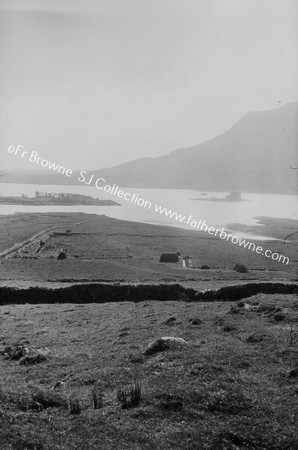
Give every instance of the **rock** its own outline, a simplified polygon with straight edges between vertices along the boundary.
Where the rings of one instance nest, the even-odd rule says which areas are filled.
[[[273,316],[273,320],[276,322],[280,322],[285,320],[286,316],[282,311],[280,311],[276,312]]]
[[[57,381],[54,387],[54,390],[60,390],[64,388],[66,384],[64,384],[66,383],[62,381],[58,381],[58,383]]]
[[[238,329],[234,326],[229,324],[225,324],[227,325],[224,325],[223,330],[225,332],[231,332],[236,330]]]
[[[289,372],[289,377],[298,377],[298,368],[295,368],[293,369]]]
[[[244,309],[250,311],[256,311],[258,310],[258,306],[256,305],[252,305],[248,303],[244,303]]]
[[[59,253],[57,257],[57,260],[63,260],[67,258],[66,253],[62,251],[62,252]]]
[[[188,320],[190,321],[189,322],[193,325],[201,325],[203,322],[198,318],[192,318]]]
[[[20,365],[27,365],[36,364],[44,361],[48,358],[45,356],[49,353],[49,349],[40,350],[42,349],[35,349],[28,346],[24,344],[17,344],[5,347],[1,353],[5,359],[16,360],[14,361],[19,361]]]
[[[209,266],[204,264],[205,265],[203,265],[199,268],[202,270],[208,270],[211,268]]]
[[[32,352],[22,357],[19,362],[20,365],[32,365],[40,363],[46,361],[47,357],[43,354],[38,352]]]
[[[244,265],[236,263],[233,269],[233,270],[240,273],[247,273],[248,271],[246,267]]]
[[[29,348],[26,346],[22,344],[17,344],[13,346],[7,346],[4,350],[3,355],[8,359],[15,360],[19,360],[23,357],[27,355],[29,352]]]
[[[237,314],[242,313],[243,315],[243,311],[238,306],[234,305],[230,308],[230,309],[227,314]]]
[[[170,325],[174,325],[177,320],[173,315],[172,317],[168,318],[164,323],[167,325],[172,326]]]
[[[172,347],[179,346],[183,346],[187,344],[187,343],[188,342],[181,338],[171,337],[162,337],[150,343],[146,349],[143,353],[146,356],[150,356],[168,349]]]
[[[251,343],[258,343],[264,340],[264,339],[267,335],[263,333],[254,332],[254,333],[247,337],[246,342]]]

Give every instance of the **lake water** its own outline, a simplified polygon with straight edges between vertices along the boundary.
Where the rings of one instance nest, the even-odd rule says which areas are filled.
[[[52,193],[62,192],[82,194],[117,201],[122,206],[34,206],[0,205],[0,214],[12,214],[16,212],[77,212],[101,214],[118,219],[180,227],[192,230],[190,226],[185,223],[181,223],[173,218],[168,217],[155,211],[156,204],[186,216],[192,215],[195,220],[204,220],[207,225],[216,228],[226,227],[229,223],[236,223],[252,225],[257,222],[253,217],[266,216],[277,218],[288,218],[297,220],[298,214],[298,196],[294,195],[250,194],[242,194],[243,202],[230,202],[196,201],[195,198],[205,198],[200,192],[192,190],[152,189],[135,189],[123,188],[123,191],[133,194],[138,194],[140,198],[151,202],[151,208],[138,205],[97,189],[93,186],[80,185],[76,186],[39,185],[0,183],[0,195],[14,196],[24,194],[31,196],[37,191]],[[225,193],[206,193],[211,196],[223,198]],[[234,233],[239,236],[245,236],[244,233]],[[253,236],[258,239],[262,236]]]

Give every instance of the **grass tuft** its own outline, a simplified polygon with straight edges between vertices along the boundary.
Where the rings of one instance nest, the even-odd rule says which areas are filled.
[[[75,397],[71,397],[69,402],[69,406],[70,414],[75,415],[80,415],[82,411],[82,408],[79,399]]]
[[[100,409],[103,405],[103,393],[101,389],[100,389],[98,385],[94,385],[91,392],[92,396],[92,401],[94,409]]]
[[[142,396],[141,386],[136,377],[132,386],[128,388],[123,389],[119,389],[117,392],[117,399],[120,403],[122,408],[125,409],[131,408],[139,405],[141,400]]]

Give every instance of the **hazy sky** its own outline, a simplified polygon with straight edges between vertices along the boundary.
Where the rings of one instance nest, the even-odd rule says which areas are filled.
[[[33,168],[33,164],[27,163],[8,154],[7,146],[21,144],[28,150],[35,150],[44,158],[72,169],[86,169],[107,167],[143,156],[158,156],[179,148],[194,145],[225,131],[248,111],[270,109],[298,99],[298,4],[296,0],[0,0],[0,143],[2,168]]]

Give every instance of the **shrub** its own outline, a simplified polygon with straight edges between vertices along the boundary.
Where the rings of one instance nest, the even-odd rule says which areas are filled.
[[[247,273],[248,271],[246,267],[244,265],[236,263],[233,269],[233,270],[240,273]]]

